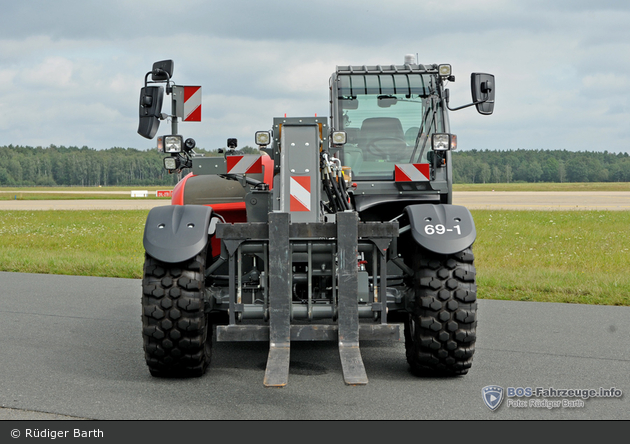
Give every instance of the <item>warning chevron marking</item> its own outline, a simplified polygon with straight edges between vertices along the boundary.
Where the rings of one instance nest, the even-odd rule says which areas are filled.
[[[202,102],[201,86],[184,86],[184,114],[183,121],[201,121],[201,100]]]
[[[430,181],[430,164],[426,163],[420,164],[399,164],[395,165],[395,182],[415,182]]]
[[[291,176],[290,181],[290,211],[297,212],[311,211],[311,180],[310,176]]]
[[[232,156],[226,156],[227,174],[262,174],[262,156],[258,155],[234,155]]]

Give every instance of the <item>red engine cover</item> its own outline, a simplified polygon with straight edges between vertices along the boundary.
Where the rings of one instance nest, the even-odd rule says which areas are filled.
[[[215,204],[206,205],[213,208],[213,212],[224,218],[226,222],[232,223],[247,222],[245,201],[239,202]],[[189,173],[176,184],[172,192],[171,205],[184,205],[184,190],[188,179],[195,176],[193,173]],[[273,160],[266,154],[262,156],[262,162],[264,169],[264,181],[272,190],[273,186]],[[211,244],[213,256],[217,256],[220,251],[220,240],[213,236]]]

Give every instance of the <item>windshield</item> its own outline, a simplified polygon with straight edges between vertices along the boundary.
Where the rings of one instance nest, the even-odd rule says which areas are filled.
[[[436,95],[430,95],[430,76],[421,76],[422,87],[392,88],[386,91],[383,87],[371,90],[367,88],[340,88],[338,98],[341,130],[347,132],[347,141],[343,149],[343,165],[351,167],[353,178],[360,179],[393,179],[394,164],[415,163],[426,163],[431,135],[435,132],[440,132],[443,127],[441,110],[438,113],[439,101]],[[356,84],[356,76],[351,80]],[[365,83],[369,83],[366,76],[359,76],[366,78]]]

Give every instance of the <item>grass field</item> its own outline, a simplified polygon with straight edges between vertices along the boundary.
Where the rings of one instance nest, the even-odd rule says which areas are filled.
[[[143,257],[142,235],[148,210],[135,210],[131,211],[0,211],[0,271],[133,278],[141,278]]]
[[[593,211],[568,212],[472,210],[478,234],[474,249],[478,278],[479,298],[609,305],[630,305],[630,213]],[[143,261],[142,235],[148,210],[118,211],[0,211],[0,271],[137,278],[141,278]]]
[[[630,275],[628,271],[630,263],[630,212],[584,211],[577,212],[501,211],[478,210],[472,211],[478,232],[478,236],[473,248],[475,254],[480,297],[492,299],[520,300],[613,305],[630,305]]]

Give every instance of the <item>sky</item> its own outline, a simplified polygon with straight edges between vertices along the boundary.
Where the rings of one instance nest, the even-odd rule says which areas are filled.
[[[179,123],[180,134],[196,139],[198,146],[207,149],[225,147],[227,138],[237,138],[240,146],[254,146],[254,132],[271,128],[273,117],[329,116],[328,81],[338,65],[403,64],[405,54],[418,54],[418,62],[425,64],[451,63],[456,81],[449,84],[452,107],[471,103],[470,73],[483,72],[495,74],[496,92],[494,115],[482,116],[473,107],[450,113],[451,131],[458,135],[458,150],[552,149],[582,151],[630,152],[630,2],[599,0],[450,0],[348,0],[288,1],[232,0],[132,0],[27,0],[4,3],[0,21],[0,145],[48,146],[52,144],[105,149],[114,147],[150,149],[157,143],[137,135],[139,91],[154,61],[174,59],[174,82],[179,85],[202,85],[202,122]],[[163,121],[158,134],[170,134],[170,123]],[[163,112],[170,112],[170,96],[166,96]]]

